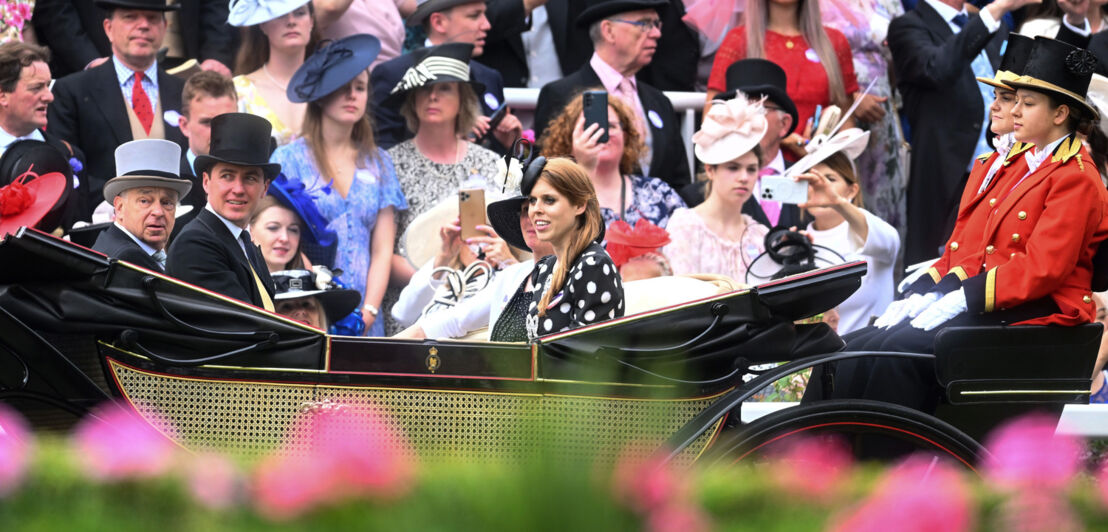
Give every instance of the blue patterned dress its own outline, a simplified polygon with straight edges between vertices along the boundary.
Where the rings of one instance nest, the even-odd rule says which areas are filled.
[[[685,203],[678,193],[662,180],[654,177],[647,177],[630,175],[631,188],[627,191],[631,196],[630,205],[625,212],[625,221],[633,227],[640,218],[644,218],[661,228],[665,228],[672,213],[677,209],[686,207]],[[620,219],[620,212],[602,206],[601,213],[606,227],[615,221]]]
[[[378,161],[366,161],[366,169],[357,169],[346,198],[328,186],[330,179],[321,179],[305,139],[301,138],[277,149],[270,160],[282,164],[282,171],[291,182],[302,181],[315,200],[316,206],[329,221],[328,228],[337,232],[338,246],[334,267],[343,270],[341,279],[364,296],[366,289],[366,280],[371,260],[371,239],[379,211],[390,206],[404,211],[408,206],[399,184],[391,158],[384,150],[378,149]],[[384,319],[377,319],[367,332],[367,336],[384,336]],[[391,262],[391,256],[382,259]]]

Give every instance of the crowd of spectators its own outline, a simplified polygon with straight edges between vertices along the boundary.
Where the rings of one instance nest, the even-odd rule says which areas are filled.
[[[866,259],[871,267],[861,291],[840,309],[840,333],[863,328],[892,301],[903,266],[939,257],[954,225],[960,197],[976,156],[993,152],[989,109],[994,90],[974,78],[993,78],[1014,33],[1052,37],[1090,49],[1098,57],[1097,73],[1108,73],[1108,10],[1102,0],[995,0],[987,3],[953,0],[165,0],[0,0],[0,156],[18,140],[45,141],[74,165],[74,190],[60,229],[128,217],[127,202],[106,195],[106,183],[123,174],[116,148],[131,141],[158,138],[180,146],[177,176],[193,185],[179,189],[179,209],[168,245],[153,246],[171,273],[186,266],[172,264],[174,243],[187,224],[215,202],[200,161],[211,158],[215,117],[235,112],[264,117],[271,129],[270,163],[283,175],[264,177],[271,197],[251,199],[240,229],[258,246],[257,276],[272,285],[269,273],[330,267],[345,288],[358,292],[366,335],[393,334],[413,324],[421,309],[391,312],[403,289],[416,282],[419,302],[440,301],[444,265],[461,270],[474,261],[489,263],[489,276],[517,265],[517,254],[489,224],[477,239],[459,236],[458,191],[481,190],[489,203],[515,194],[505,183],[516,139],[529,136],[544,157],[572,157],[591,181],[604,224],[628,232],[640,222],[671,235],[648,253],[673,274],[722,273],[743,283],[747,268],[765,249],[764,239],[775,227],[795,228],[847,260]],[[691,166],[679,116],[663,91],[702,91],[706,97]],[[763,176],[795,175],[809,186],[809,199],[800,206],[764,197]],[[583,90],[607,91],[607,129],[586,122]],[[505,108],[504,87],[541,88],[534,110]],[[1102,176],[1108,143],[1096,127],[1086,141]],[[420,322],[408,334],[472,328],[442,318]],[[414,263],[405,242],[427,241],[436,252]],[[854,130],[846,144],[811,159],[831,137]],[[431,224],[412,223],[444,205],[455,210]],[[252,286],[244,299],[257,303],[266,291]],[[487,304],[469,314],[488,315]]]

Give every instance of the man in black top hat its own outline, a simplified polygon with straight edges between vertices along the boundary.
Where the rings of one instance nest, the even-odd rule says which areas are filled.
[[[117,174],[113,154],[116,147],[131,140],[147,138],[159,138],[175,142],[184,148],[187,142],[178,127],[176,117],[180,105],[183,80],[166,73],[156,57],[163,41],[166,30],[165,12],[178,6],[167,7],[165,0],[96,0],[96,5],[109,10],[109,17],[102,23],[112,47],[112,57],[101,65],[57,80],[53,89],[55,99],[48,110],[51,132],[81,149],[88,157],[87,171],[89,184],[86,206],[90,208],[98,204],[104,182]]]
[[[75,170],[84,166],[84,155],[77,149],[52,134],[46,132],[48,106],[54,99],[50,89],[51,71],[48,65],[50,54],[48,49],[28,43],[13,41],[0,45],[0,161],[10,147],[25,140],[41,141],[58,152],[56,157],[48,155],[51,161],[58,160],[66,163],[61,167],[44,167],[42,158],[34,156],[26,160],[40,163],[33,169],[40,174],[52,171],[61,171],[65,174],[74,174]],[[77,172],[76,180],[70,180],[63,195],[64,206],[59,221],[66,230],[80,218],[85,210],[81,192],[87,189],[83,173]],[[29,168],[29,164],[4,164],[0,162],[0,166],[8,172],[0,176],[0,186],[6,184]],[[33,143],[21,143],[22,148],[38,152]],[[8,159],[24,159],[22,152],[12,154]],[[79,188],[75,194],[73,188],[74,184]],[[73,166],[67,163],[73,159]]]
[[[563,79],[548,84],[541,89],[536,108],[534,128],[538,139],[551,120],[561,113],[570,100],[584,90],[595,87],[603,87],[611,97],[620,97],[636,112],[642,135],[649,149],[649,160],[639,161],[643,175],[661,178],[677,190],[691,182],[689,162],[679,127],[679,121],[670,101],[660,90],[635,79],[635,75],[651,61],[663,30],[658,10],[666,5],[666,0],[601,0],[594,3],[579,16],[576,23],[583,27],[588,27],[595,51],[588,64]]]
[[[112,48],[102,24],[109,6],[87,0],[38,0],[35,4],[32,21],[38,38],[55,53],[50,66],[58,77],[101,65],[112,53]],[[176,0],[170,3],[179,6],[179,11],[169,16],[177,16],[175,33],[179,34],[180,50],[170,50],[170,58],[175,58],[174,51],[181,55],[180,60],[196,59],[204,70],[215,70],[228,74],[234,58],[234,51],[237,46],[237,35],[227,23],[229,4],[227,0]],[[117,6],[144,8],[159,2],[137,0],[113,2]]]
[[[489,27],[484,0],[421,0],[416,10],[406,21],[408,26],[423,26],[427,34],[426,45],[430,47],[452,42],[473,44],[472,58],[479,57],[484,51]],[[405,54],[375,66],[371,73],[371,79],[376,129],[375,140],[384,149],[413,137],[414,133],[408,130],[397,109],[382,103],[416,59],[412,54]],[[483,85],[485,90],[477,96],[484,116],[479,119],[478,129],[487,130],[489,118],[504,102],[503,80],[499,72],[476,61],[469,60],[471,78]],[[522,124],[510,111],[490,134],[498,141],[490,147],[501,152],[513,143],[522,131]]]
[[[280,164],[268,163],[271,152],[271,125],[266,119],[246,113],[227,113],[212,119],[209,155],[198,155],[195,164],[196,173],[200,174],[209,203],[180,233],[170,248],[168,273],[186,282],[273,311],[274,286],[260,251],[246,230],[250,217],[272,181],[280,171]]]
[[[726,91],[717,95],[715,100],[730,100],[740,92],[753,101],[765,97],[764,106],[766,110],[767,130],[759,145],[763,154],[762,175],[781,175],[792,163],[785,160],[781,150],[781,142],[794,131],[797,125],[798,114],[794,103],[787,93],[787,74],[781,67],[769,60],[758,58],[749,58],[734,62],[726,71]],[[803,227],[805,223],[800,209],[795,205],[759,199],[760,188],[743,204],[743,212],[767,227]],[[704,182],[700,181],[683,187],[679,192],[690,207],[697,205],[705,199]]]

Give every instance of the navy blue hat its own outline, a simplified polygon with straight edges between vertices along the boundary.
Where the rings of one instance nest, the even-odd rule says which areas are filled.
[[[598,0],[589,3],[589,7],[582,11],[576,20],[576,26],[586,28],[595,22],[620,13],[648,9],[659,10],[669,3],[665,0]]]
[[[319,100],[341,88],[370,67],[379,54],[381,47],[380,41],[375,37],[367,34],[357,34],[325,44],[315,51],[295,72],[287,88],[287,97],[291,102],[301,103]]]
[[[290,182],[282,172],[273,180],[268,189],[268,193],[283,205],[297,213],[307,226],[308,231],[306,236],[314,243],[321,247],[327,248],[337,244],[337,235],[335,231],[328,229],[329,222],[317,208],[313,199],[307,191],[303,182]]]

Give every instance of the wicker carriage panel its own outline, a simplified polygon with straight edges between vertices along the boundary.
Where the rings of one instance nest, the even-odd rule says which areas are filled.
[[[126,396],[149,422],[190,449],[213,448],[248,457],[261,455],[285,444],[292,452],[306,444],[300,437],[285,441],[301,411],[316,415],[336,408],[371,409],[384,414],[397,432],[404,435],[417,459],[423,462],[496,460],[513,462],[550,453],[558,459],[594,459],[611,464],[629,443],[640,443],[644,454],[713,402],[714,398],[690,400],[651,400],[598,397],[550,396],[481,392],[298,385],[184,378],[144,372],[112,361],[111,368]],[[678,458],[679,464],[690,464],[708,444],[714,431],[708,431]]]

